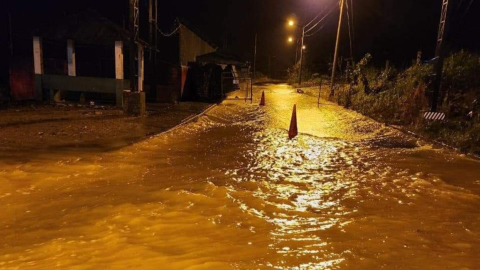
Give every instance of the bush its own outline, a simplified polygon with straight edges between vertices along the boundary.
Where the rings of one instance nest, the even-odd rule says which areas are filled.
[[[336,91],[337,95],[337,100],[340,104],[358,111],[364,114],[388,123],[401,124],[412,124],[417,120],[421,110],[426,107],[427,103],[425,96],[428,76],[431,72],[431,66],[414,66],[403,72],[399,72],[393,67],[383,70],[379,70],[369,65],[372,56],[368,54],[357,65],[351,76],[351,87],[345,90]]]
[[[407,125],[432,138],[439,139],[449,144],[460,148],[465,151],[480,152],[480,57],[462,50],[446,59],[442,85],[440,110],[446,113],[449,121],[445,123],[430,123],[422,120],[422,111],[429,111],[428,97],[431,91],[432,83],[433,65],[429,64],[423,65],[414,65],[406,70],[400,72],[394,68],[379,70],[370,65],[372,56],[368,54],[357,65],[350,75],[350,87],[336,90],[336,99],[339,104],[381,121],[391,124]]]
[[[292,85],[294,85],[298,84],[299,74],[299,69],[300,65],[299,63],[295,65],[294,66],[287,69],[287,82]]]
[[[320,74],[316,73],[313,73],[309,68],[305,67],[303,67],[302,72],[302,86],[307,86],[318,85],[320,81]],[[287,70],[287,82],[292,85],[298,86],[299,78],[300,67],[300,63],[297,63],[297,64]]]

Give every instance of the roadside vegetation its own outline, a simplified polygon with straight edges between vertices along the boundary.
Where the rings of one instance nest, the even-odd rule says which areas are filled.
[[[335,100],[341,105],[388,124],[400,126],[430,139],[442,142],[470,154],[480,155],[480,56],[466,51],[461,51],[451,55],[446,59],[440,99],[439,111],[446,114],[448,120],[440,122],[427,121],[423,119],[423,113],[430,110],[429,97],[431,96],[433,81],[433,64],[414,64],[406,70],[397,70],[394,66],[383,69],[376,68],[371,64],[372,56],[368,54],[352,69],[347,71],[345,76],[346,86],[336,89]],[[318,75],[306,73],[307,85],[317,85],[321,81]]]
[[[261,72],[260,71],[256,71],[255,73],[255,77],[254,79],[255,83],[262,83],[271,81],[272,79],[267,76]]]
[[[308,67],[304,67],[302,70],[302,86],[315,86],[320,84],[322,80],[322,76],[318,73],[315,73],[311,71]],[[298,62],[296,65],[292,67],[287,70],[287,82],[292,85],[297,86],[298,86],[299,80],[300,65]],[[324,83],[326,78],[327,77],[323,76],[324,81]]]

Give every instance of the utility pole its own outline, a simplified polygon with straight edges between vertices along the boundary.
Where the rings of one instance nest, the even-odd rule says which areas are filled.
[[[257,34],[255,34],[255,37],[254,52],[253,69],[253,81],[255,80],[256,74],[256,69],[257,53]]]
[[[154,61],[153,63],[157,64],[157,52],[158,46],[157,48],[158,38],[158,27],[157,23],[158,13],[158,0],[148,0],[148,19],[150,27],[149,28],[149,41],[151,49],[150,50],[150,63],[152,63],[152,57],[154,57]]]
[[[139,34],[139,0],[130,0],[130,29],[131,33],[130,52],[130,80],[131,92],[138,92],[138,72],[136,62],[137,64],[138,59],[137,42]]]
[[[350,47],[350,56],[352,64],[353,64],[354,60],[353,47],[353,31],[352,27],[353,23],[353,10],[348,3],[348,0],[344,3],[346,3],[347,13],[348,31],[349,35]]]
[[[272,58],[272,76],[270,77],[275,78],[276,78],[276,55],[273,55]]]
[[[156,64],[156,62],[158,35],[157,23],[158,9],[158,0],[149,0],[149,26],[150,24],[149,31],[149,41],[150,45],[152,48],[150,54],[150,61],[153,55],[154,59]]]
[[[295,46],[295,54],[296,52],[295,57],[294,66],[296,66],[298,62],[298,41]]]
[[[433,91],[431,109],[432,113],[437,111],[439,94],[440,92],[443,74],[443,69],[446,51],[445,47],[445,43],[447,39],[449,30],[449,18],[451,7],[450,9],[449,0],[442,0],[442,9],[436,48],[436,61],[434,69],[436,73],[433,85]]]
[[[13,37],[12,24],[11,15],[12,14],[8,13],[8,28],[9,34],[8,32],[9,38],[8,36],[9,44],[9,52],[10,56],[9,56],[7,61],[8,65],[8,73],[9,75],[8,84],[10,91],[11,94],[12,92],[11,87],[12,87],[10,78],[12,74],[12,66],[14,54],[13,53]]]
[[[300,59],[299,76],[299,87],[301,87],[302,81],[302,73],[303,63],[304,43],[305,31],[305,27],[306,26],[302,27],[301,48],[300,46],[300,49],[301,53],[300,54]]]
[[[8,18],[9,34],[9,46],[10,56],[13,57],[13,39],[12,24],[11,15],[12,14],[8,13]]]
[[[330,97],[334,97],[334,89],[335,77],[337,62],[339,45],[341,30],[343,14],[345,2],[345,0],[340,0],[340,12],[338,28],[336,41],[334,57],[332,68],[331,86],[331,90]]]
[[[153,14],[153,0],[148,0],[148,6],[149,24],[149,42],[151,46],[153,42],[153,33],[154,35],[153,28],[153,19],[154,21]]]
[[[271,79],[272,76],[271,64],[271,60],[272,56],[270,54],[268,57],[268,72]]]
[[[153,23],[155,28],[154,31],[154,44],[155,48],[154,53],[154,59],[155,67],[157,62],[158,43],[158,0],[155,0],[155,4],[154,15],[155,19]]]

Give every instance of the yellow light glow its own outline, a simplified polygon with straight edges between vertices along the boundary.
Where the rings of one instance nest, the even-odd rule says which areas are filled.
[[[288,40],[288,42],[292,43],[293,41],[293,37],[289,37]]]
[[[304,51],[306,48],[305,44],[302,48]]]
[[[288,23],[289,26],[294,26],[295,22],[292,20],[291,19]]]

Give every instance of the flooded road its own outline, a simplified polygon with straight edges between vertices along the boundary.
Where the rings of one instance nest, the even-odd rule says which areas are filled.
[[[253,105],[240,101],[226,101],[193,123],[117,151],[106,153],[52,151],[29,156],[0,159],[0,269],[299,269],[480,269],[480,162],[420,142],[353,112],[332,104],[324,104],[318,109],[316,97],[298,94],[285,84],[259,86],[255,90],[257,98],[264,89],[268,106],[259,108],[256,100]],[[287,132],[293,104],[297,104],[300,136],[293,140],[288,140]]]

